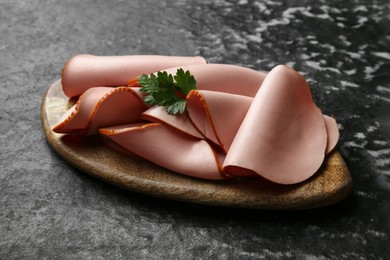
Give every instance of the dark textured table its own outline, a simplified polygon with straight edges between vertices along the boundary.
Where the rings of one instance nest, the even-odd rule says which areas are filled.
[[[165,259],[277,259],[281,258],[320,259],[390,259],[390,212],[390,1],[223,1],[147,1],[22,1],[0,0],[0,160],[0,259]],[[340,204],[323,209],[292,212],[219,208],[182,203],[155,198],[125,190],[92,178],[70,166],[52,151],[44,137],[39,114],[41,99],[47,87],[60,77],[61,68],[66,60],[79,53],[102,55],[153,54],[174,55],[203,55],[210,63],[231,63],[267,71],[277,64],[288,64],[305,75],[312,89],[314,99],[324,113],[333,115],[338,119],[341,135],[338,148],[346,161],[354,181],[353,194]]]

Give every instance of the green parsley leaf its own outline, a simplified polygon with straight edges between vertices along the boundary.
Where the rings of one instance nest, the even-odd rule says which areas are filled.
[[[172,104],[167,107],[167,112],[170,114],[181,114],[185,111],[186,107],[186,100],[184,99],[182,99]]]
[[[145,97],[144,100],[145,103],[150,105],[152,106],[157,104],[156,100],[154,99],[153,95],[149,95]]]
[[[165,72],[157,72],[157,76],[154,74],[150,74],[150,77],[145,74],[138,77],[138,83],[141,87],[140,91],[148,94],[144,99],[145,104],[153,105],[166,106],[168,114],[180,114],[184,112],[186,108],[186,101],[185,97],[191,90],[196,89],[196,82],[195,78],[191,75],[189,71],[185,71],[181,68],[177,70],[175,77]]]
[[[180,68],[181,69],[178,69],[175,77],[174,78],[176,82],[176,84],[175,84],[178,89],[177,90],[184,95],[187,95],[192,89],[196,89],[196,82],[195,78],[191,75],[189,71],[184,72],[184,70]]]
[[[162,87],[168,88],[174,85],[173,75],[167,73],[166,71],[162,72],[158,71],[160,72],[157,72],[157,78],[160,85]]]
[[[138,77],[138,84],[142,86],[141,91],[147,93],[151,93],[155,92],[159,90],[159,83],[155,75],[151,74],[149,78],[148,76],[144,74]]]

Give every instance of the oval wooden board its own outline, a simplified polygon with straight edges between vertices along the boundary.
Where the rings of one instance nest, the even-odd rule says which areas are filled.
[[[278,185],[256,177],[218,181],[203,180],[185,176],[168,170],[142,159],[129,156],[110,149],[100,136],[95,136],[82,138],[54,133],[51,128],[68,108],[68,98],[63,94],[60,80],[49,87],[42,100],[41,115],[43,129],[49,143],[58,154],[71,164],[88,174],[107,182],[138,192],[154,196],[201,204],[235,207],[286,210],[291,209],[305,209],[322,207],[334,204],[341,201],[350,193],[352,186],[351,176],[339,152],[335,151],[328,156],[320,170],[312,177],[303,183],[292,185]]]

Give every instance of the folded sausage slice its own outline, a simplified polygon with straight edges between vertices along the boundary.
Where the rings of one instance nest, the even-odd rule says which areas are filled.
[[[228,151],[235,136],[252,102],[253,98],[246,96],[239,95],[222,92],[202,90],[192,90],[187,96],[187,108],[190,119],[198,130],[207,138],[220,146],[226,152]]]
[[[191,121],[200,132],[207,138],[213,142],[220,145],[226,153],[229,149],[231,144],[236,135],[239,128],[254,98],[221,92],[201,90],[194,90],[189,93],[187,97],[187,108]],[[336,120],[333,118],[326,115],[323,115],[327,132],[327,144],[326,155],[333,150],[337,143],[339,138],[339,132]]]
[[[151,122],[159,122],[164,123],[178,130],[197,138],[201,139],[205,138],[195,127],[192,123],[187,113],[172,115],[167,113],[166,107],[160,106],[154,106],[146,110],[142,115],[142,119]]]
[[[141,115],[147,108],[142,99],[138,88],[120,87],[116,88],[104,87],[95,87],[89,89],[83,94],[72,108],[60,118],[59,122],[53,127],[53,131],[59,133],[73,133],[87,135],[96,134],[98,128],[122,124],[137,122],[141,120]]]
[[[78,96],[91,87],[104,86],[120,86],[127,85],[128,80],[135,78],[140,75],[153,73],[160,70],[183,65],[196,64],[206,64],[205,58],[199,57],[187,57],[169,56],[147,55],[119,56],[97,56],[85,54],[81,54],[70,59],[64,66],[62,74],[62,84],[64,93],[69,97]]]
[[[99,129],[99,133],[106,136],[111,140],[119,144],[126,149],[133,153],[167,169],[186,175],[204,179],[209,179],[216,180],[225,178],[221,171],[221,164],[220,160],[223,160],[223,155],[219,154],[204,140],[194,138],[162,123],[148,123],[146,124],[138,123],[134,124]]]
[[[324,159],[327,145],[327,131],[324,119],[320,110],[313,102],[309,88],[303,77],[295,71],[287,66],[279,65],[268,74],[252,103],[228,152],[224,164],[224,170],[230,175],[238,175],[242,173],[253,172],[271,181],[282,184],[290,184],[302,182],[314,174],[320,167]]]
[[[327,143],[326,154],[330,153],[335,147],[336,146],[340,136],[336,120],[330,116],[324,115],[324,117],[327,133]]]

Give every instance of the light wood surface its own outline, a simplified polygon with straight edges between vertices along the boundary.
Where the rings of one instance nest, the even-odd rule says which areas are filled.
[[[81,138],[73,136],[54,133],[51,128],[69,107],[68,99],[63,93],[59,80],[49,87],[42,100],[41,115],[43,129],[49,143],[56,152],[69,163],[86,173],[101,180],[138,192],[154,196],[194,203],[234,207],[286,210],[291,209],[305,209],[323,207],[337,203],[347,197],[352,188],[352,179],[344,161],[338,151],[334,151],[328,156],[320,170],[312,177],[303,183],[292,185],[278,185],[256,177],[218,181],[203,180],[185,176],[168,170],[140,158],[136,158],[111,149],[100,136],[94,136]]]

